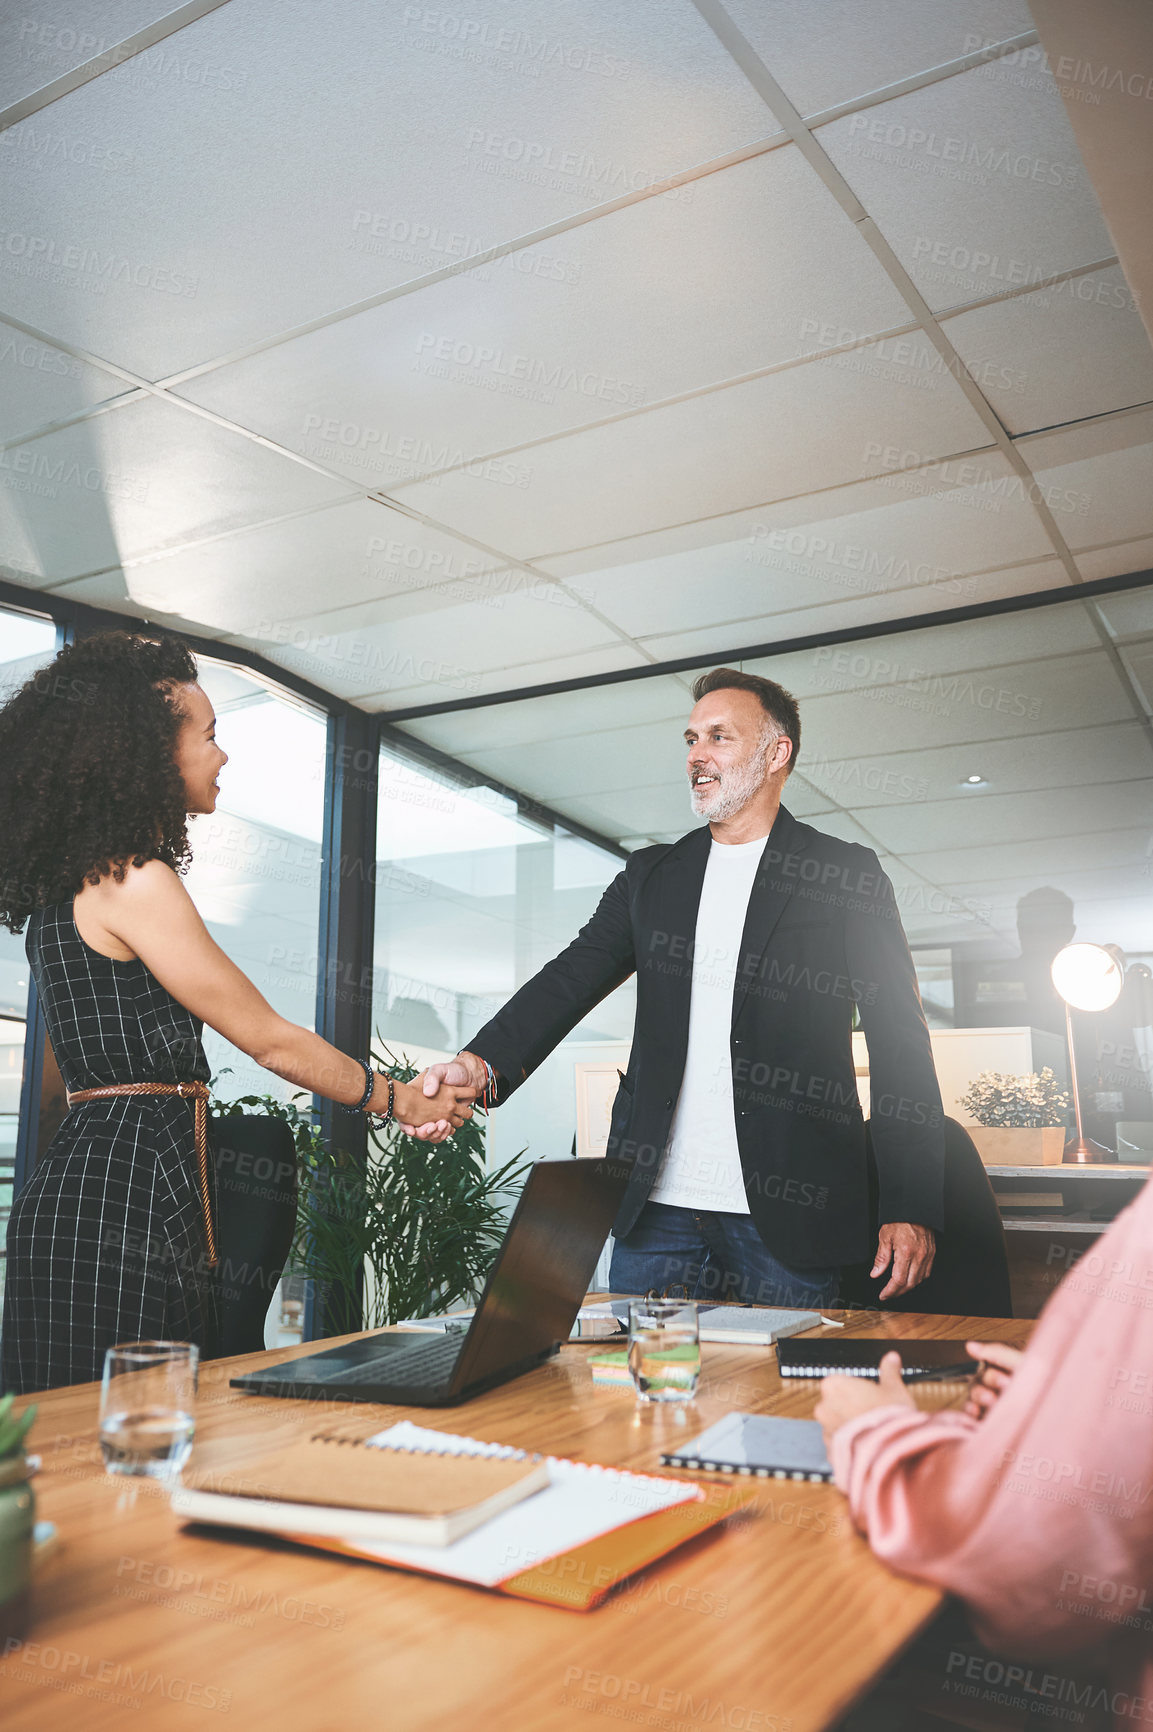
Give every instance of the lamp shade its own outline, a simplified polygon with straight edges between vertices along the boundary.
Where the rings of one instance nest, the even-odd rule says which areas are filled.
[[[1123,971],[1118,959],[1104,946],[1087,943],[1075,943],[1066,946],[1057,953],[1051,965],[1051,977],[1057,992],[1068,1005],[1083,1011],[1103,1011],[1115,1003],[1122,989]]]

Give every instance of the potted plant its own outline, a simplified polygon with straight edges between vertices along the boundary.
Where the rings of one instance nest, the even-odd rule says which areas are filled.
[[[1066,1116],[1070,1099],[1060,1088],[1051,1068],[1045,1067],[1038,1073],[1015,1075],[990,1071],[978,1074],[959,1104],[977,1123],[966,1126],[986,1165],[1044,1166],[1061,1164],[1066,1136]]]
[[[405,1135],[394,1123],[382,1131],[369,1126],[374,1150],[364,1171],[314,1137],[301,1164],[298,1222],[290,1269],[320,1284],[326,1330],[337,1333],[376,1328],[471,1301],[479,1291],[504,1232],[506,1193],[515,1190],[529,1168],[518,1156],[490,1174],[485,1171],[484,1114],[479,1110],[451,1137],[435,1147]],[[386,1075],[407,1083],[419,1068],[386,1049],[372,1059]]]
[[[27,1622],[35,1514],[35,1498],[28,1480],[28,1467],[24,1451],[24,1438],[35,1415],[36,1407],[29,1407],[18,1417],[12,1412],[14,1397],[10,1395],[0,1399],[0,1644],[23,1639]]]

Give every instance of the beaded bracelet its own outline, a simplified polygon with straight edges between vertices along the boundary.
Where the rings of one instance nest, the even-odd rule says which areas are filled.
[[[368,1112],[367,1116],[375,1122],[383,1130],[393,1119],[395,1099],[395,1082],[392,1078],[388,1078],[388,1104],[385,1113]],[[377,1073],[383,1078],[385,1073]]]
[[[361,1065],[365,1075],[365,1089],[357,1103],[350,1105],[342,1103],[335,1103],[342,1111],[352,1114],[360,1113],[365,1109],[375,1087],[376,1076],[368,1062],[364,1060],[357,1060]]]

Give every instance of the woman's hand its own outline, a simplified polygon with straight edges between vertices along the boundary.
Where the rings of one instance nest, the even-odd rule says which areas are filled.
[[[968,1341],[965,1348],[969,1355],[980,1362],[980,1367],[970,1386],[968,1397],[963,1412],[970,1417],[981,1421],[988,1415],[1008,1386],[1013,1374],[1023,1358],[1023,1352],[1003,1343]]]
[[[848,1421],[876,1408],[895,1406],[915,1408],[916,1404],[901,1378],[902,1363],[899,1352],[894,1350],[884,1355],[880,1363],[878,1380],[876,1384],[866,1378],[832,1374],[822,1379],[820,1399],[815,1410],[815,1416],[824,1430],[826,1449],[831,1443],[833,1434]]]
[[[438,1143],[447,1139],[472,1115],[472,1103],[475,1099],[475,1090],[468,1085],[442,1083],[432,1096],[424,1092],[424,1080],[427,1073],[422,1073],[409,1083],[396,1082],[394,1100],[394,1117],[403,1133],[428,1141]]]

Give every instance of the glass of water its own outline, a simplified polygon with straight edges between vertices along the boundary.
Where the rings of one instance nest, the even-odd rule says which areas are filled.
[[[691,1401],[696,1394],[700,1370],[699,1318],[696,1303],[678,1300],[645,1299],[631,1302],[629,1312],[629,1370],[639,1399],[650,1402]]]
[[[194,1344],[169,1341],[148,1341],[116,1345],[106,1352],[100,1406],[100,1442],[107,1472],[174,1480],[190,1455],[193,1437],[199,1351]]]

